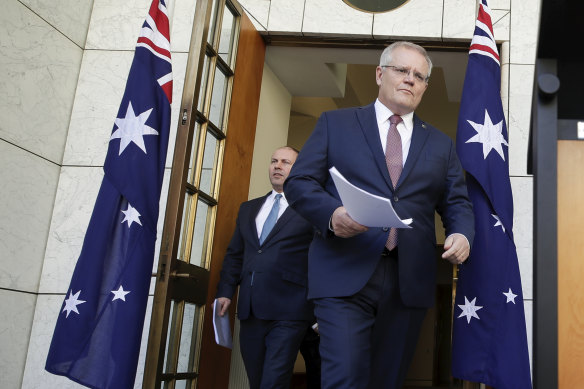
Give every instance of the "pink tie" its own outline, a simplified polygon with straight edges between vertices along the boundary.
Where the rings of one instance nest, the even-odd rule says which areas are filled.
[[[386,162],[391,180],[395,189],[403,168],[403,161],[401,137],[397,129],[397,124],[403,121],[399,115],[393,115],[389,117],[390,125],[387,136],[385,156]],[[398,242],[397,229],[391,228],[386,244],[387,249],[390,251],[396,247]]]

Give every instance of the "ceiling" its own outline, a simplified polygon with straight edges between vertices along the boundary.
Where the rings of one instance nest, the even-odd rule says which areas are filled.
[[[282,83],[293,96],[289,132],[292,139],[291,145],[301,147],[314,126],[319,115],[323,111],[346,107],[366,105],[374,101],[377,96],[378,88],[375,81],[375,68],[379,61],[380,50],[347,48],[296,47],[276,46],[268,46],[266,52],[266,63]],[[433,63],[432,76],[423,100],[415,112],[423,119],[433,124],[454,138],[458,112],[468,55],[466,51],[428,51]]]

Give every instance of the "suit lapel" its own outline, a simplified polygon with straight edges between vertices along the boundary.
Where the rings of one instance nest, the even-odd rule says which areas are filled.
[[[414,123],[412,137],[410,147],[408,153],[407,159],[402,172],[398,181],[397,187],[399,187],[404,180],[405,180],[411,171],[416,162],[419,157],[428,137],[429,133],[426,127],[426,124],[421,120],[414,114]]]
[[[264,246],[269,243],[269,242],[272,238],[274,236],[282,229],[294,214],[294,211],[288,206],[284,212],[278,219],[276,223],[266,238],[263,244]]]
[[[372,103],[356,111],[356,113],[366,140],[373,156],[375,163],[381,174],[384,178],[389,189],[393,192],[393,186],[390,178],[381,143],[377,121],[375,112],[374,103]]]

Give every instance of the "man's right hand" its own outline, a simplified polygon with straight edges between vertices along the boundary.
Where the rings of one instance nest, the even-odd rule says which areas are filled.
[[[219,304],[219,315],[222,316],[226,313],[231,303],[231,299],[224,297],[218,297],[217,300]]]
[[[368,230],[368,228],[358,223],[351,218],[348,214],[345,208],[342,206],[335,210],[331,218],[331,224],[333,231],[335,235],[344,238],[349,238],[364,232]]]

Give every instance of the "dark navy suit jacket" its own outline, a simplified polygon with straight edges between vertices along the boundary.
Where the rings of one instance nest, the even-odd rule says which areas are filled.
[[[268,195],[242,203],[239,210],[235,230],[225,255],[216,297],[232,298],[239,284],[238,316],[242,321],[250,316],[250,306],[253,305],[253,315],[257,318],[267,320],[313,320],[313,306],[307,299],[307,260],[308,248],[314,234],[314,230],[311,224],[289,207],[283,213],[264,242],[260,245],[255,221],[256,217]]]
[[[388,228],[371,228],[366,232],[350,238],[339,238],[329,231],[329,222],[334,210],[342,204],[328,170],[334,166],[351,183],[373,194],[390,198],[397,213],[402,218],[413,218],[412,228],[398,230],[399,270],[399,284],[402,301],[406,306],[427,307],[434,305],[436,267],[435,210],[440,214],[448,236],[456,232],[464,234],[472,245],[474,234],[474,219],[463,176],[463,172],[452,141],[448,136],[414,116],[414,125],[410,148],[405,165],[395,190],[391,183],[380,139],[373,103],[363,107],[326,112],[321,115],[313,132],[300,153],[284,185],[284,189],[290,206],[314,225],[318,231],[311,245],[309,253],[309,298],[349,296],[359,291],[369,280],[378,262],[389,233]]]

